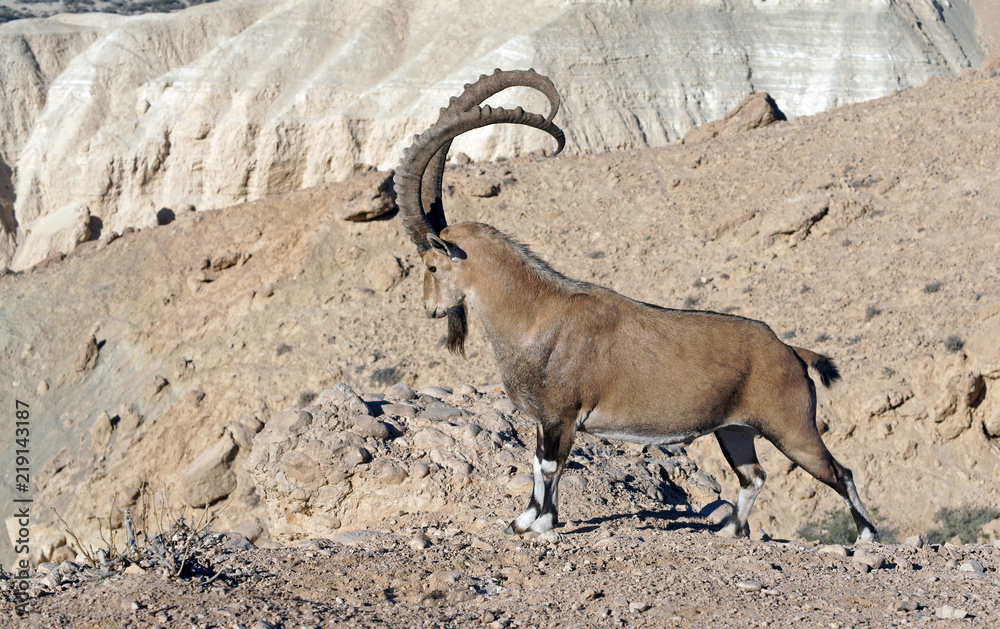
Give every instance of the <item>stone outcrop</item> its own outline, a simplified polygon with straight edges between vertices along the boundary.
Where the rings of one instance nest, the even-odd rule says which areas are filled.
[[[183,499],[185,503],[196,508],[208,506],[229,495],[237,487],[237,478],[230,466],[238,451],[238,446],[228,434],[225,437],[196,458],[183,473],[181,480]]]
[[[726,136],[766,126],[787,118],[768,93],[756,93],[748,96],[735,108],[723,118],[692,129],[684,137],[682,142],[692,142],[716,137],[721,135]]]
[[[127,17],[92,14],[13,22],[0,27],[0,111],[0,159],[12,169],[13,194],[5,193],[0,174],[0,268],[27,269],[65,245],[51,238],[67,207],[82,204],[108,231],[154,226],[163,208],[210,209],[337,180],[366,165],[392,169],[413,134],[433,122],[440,107],[468,81],[496,67],[534,67],[553,78],[565,100],[560,124],[565,126],[570,152],[660,146],[675,140],[693,127],[721,117],[750,93],[767,91],[789,117],[810,114],[839,104],[870,99],[978,65],[985,56],[976,38],[974,16],[964,3],[870,0],[832,3],[809,0],[738,1],[690,0],[668,3],[525,1],[463,5],[427,1],[222,0],[173,14]],[[453,149],[480,160],[551,147],[545,135],[506,126],[461,137]],[[543,109],[542,98],[533,93],[514,97],[528,108]],[[360,214],[371,213],[372,199],[363,199]],[[388,204],[377,194],[376,213]],[[494,104],[509,104],[512,98],[500,95]]]
[[[272,417],[253,443],[253,449],[244,464],[267,507],[270,533],[278,541],[330,537],[336,532],[391,525],[403,529],[406,522],[448,517],[465,510],[464,517],[488,517],[499,508],[512,516],[527,503],[524,496],[532,491],[531,468],[534,424],[518,413],[504,414],[494,408],[499,401],[509,401],[499,393],[481,393],[467,386],[452,393],[424,388],[414,400],[395,387],[384,395],[366,395],[366,403],[346,385],[340,384],[322,393],[312,405],[292,407]],[[614,444],[582,434],[577,437],[572,464],[562,478],[560,496],[563,520],[580,518],[582,509],[598,508],[605,516],[621,516],[645,510],[677,509],[683,511],[717,501],[721,489],[714,479],[697,468],[680,447],[647,448],[639,459],[642,447]],[[440,391],[444,400],[431,396]]]

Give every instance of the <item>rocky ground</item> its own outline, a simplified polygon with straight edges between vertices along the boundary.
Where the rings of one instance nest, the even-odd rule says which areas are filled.
[[[37,588],[30,616],[10,620],[40,626],[174,626],[388,624],[612,624],[616,616],[631,624],[801,624],[887,626],[967,614],[966,623],[988,626],[996,618],[998,549],[963,538],[954,547],[898,545],[822,550],[798,539],[798,531],[839,506],[835,496],[761,444],[769,480],[751,518],[751,529],[784,541],[719,541],[704,505],[735,496],[736,482],[710,439],[678,451],[646,451],[582,438],[561,500],[570,523],[546,539],[509,539],[499,532],[521,505],[533,438],[530,424],[504,404],[491,354],[473,318],[467,360],[445,354],[440,322],[423,319],[418,259],[392,216],[362,224],[342,220],[342,214],[384,204],[383,175],[369,173],[340,183],[215,212],[164,215],[161,227],[100,237],[30,272],[0,276],[0,398],[30,403],[34,562],[77,560],[79,545],[51,512],[55,507],[83,542],[97,546],[109,522],[121,538],[125,508],[137,513],[146,494],[160,495],[171,508],[226,504],[213,526],[277,548],[221,551],[210,560],[232,568],[203,589],[195,578],[165,580],[151,567],[74,586],[77,570]],[[457,166],[447,172],[449,218],[484,220],[520,238],[560,271],[663,306],[720,310],[767,321],[782,338],[834,356],[845,380],[820,396],[820,424],[832,452],[853,470],[881,528],[903,539],[932,530],[939,507],[998,506],[1000,420],[1000,211],[1000,87],[995,64],[978,73],[816,116],[662,149]],[[452,391],[406,399],[397,383],[418,389],[451,382]],[[361,403],[329,393],[339,382],[361,393]],[[325,476],[317,483],[301,455],[309,456]],[[13,466],[5,466],[2,492],[13,487]],[[14,461],[12,435],[2,455]],[[983,532],[997,537],[996,519]]]
[[[905,544],[852,547],[800,542],[720,539],[710,533],[702,519],[682,510],[585,517],[542,537],[513,538],[499,534],[500,522],[486,522],[463,515],[396,533],[361,531],[279,547],[247,548],[244,538],[211,540],[204,577],[166,578],[157,570],[132,567],[126,573],[96,580],[74,563],[45,564],[32,587],[43,595],[30,599],[22,617],[7,602],[0,611],[5,626],[18,627],[346,627],[479,627],[635,627],[799,626],[832,627],[951,626],[994,627],[1000,615],[999,545],[926,546],[917,538]]]
[[[202,528],[196,517],[156,538],[155,507],[136,513],[137,543],[133,553],[122,538],[107,556],[44,563],[26,579],[0,577],[0,617],[8,627],[393,627],[482,626],[490,627],[645,626],[653,627],[776,626],[874,627],[935,624],[992,627],[1000,617],[1000,545],[928,544],[917,535],[900,544],[845,545],[773,540],[760,530],[749,540],[728,540],[712,535],[730,508],[717,499],[719,488],[677,445],[664,448],[621,445],[581,435],[562,483],[561,507],[569,521],[549,533],[510,537],[500,532],[531,490],[530,476],[515,473],[533,430],[498,389],[481,393],[469,385],[451,390],[429,387],[417,393],[402,385],[363,400],[341,384],[308,403],[274,415],[256,440],[247,464],[269,508],[272,535],[288,543],[265,542],[258,549],[239,533],[218,534]],[[339,518],[365,528],[328,536],[323,534],[339,526]],[[306,457],[320,449],[329,455],[315,462]]]

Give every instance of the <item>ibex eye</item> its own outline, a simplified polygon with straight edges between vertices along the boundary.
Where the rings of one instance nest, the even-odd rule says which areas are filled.
[[[427,267],[429,272],[432,273],[436,273],[437,269],[435,266],[430,266],[428,267]]]

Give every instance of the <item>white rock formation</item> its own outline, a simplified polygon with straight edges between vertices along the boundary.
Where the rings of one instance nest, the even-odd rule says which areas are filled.
[[[410,137],[435,119],[437,110],[468,81],[495,68],[535,68],[553,78],[565,101],[561,116],[571,152],[665,145],[696,125],[721,117],[752,91],[768,91],[788,116],[811,114],[842,103],[871,99],[979,64],[985,55],[976,38],[976,18],[967,1],[899,0],[693,0],[655,1],[509,0],[505,2],[443,3],[431,0],[224,0],[174,14],[133,17],[93,14],[11,22],[0,28],[0,268],[26,269],[45,257],[46,247],[34,242],[61,208],[83,202],[108,231],[153,225],[158,208],[186,205],[209,209],[343,178],[363,165],[393,168]],[[479,160],[548,146],[548,137],[531,130],[493,128],[465,136],[454,148]],[[534,94],[496,97],[497,105],[516,100],[540,110],[544,102]],[[13,171],[11,187],[4,184],[5,163]]]

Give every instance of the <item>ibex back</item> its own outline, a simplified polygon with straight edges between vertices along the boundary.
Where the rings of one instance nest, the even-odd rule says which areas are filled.
[[[560,101],[550,81],[533,72],[497,72],[470,86],[442,112],[439,121],[409,147],[395,177],[401,217],[425,264],[424,293],[426,316],[448,318],[448,348],[463,354],[466,306],[479,315],[497,359],[506,391],[517,408],[537,421],[534,487],[527,509],[511,523],[506,532],[548,531],[557,523],[557,486],[577,431],[644,444],[677,444],[713,432],[741,487],[734,512],[719,533],[730,536],[746,535],[749,513],[766,477],[755,453],[754,438],[762,435],[807,472],[834,489],[845,500],[863,540],[878,537],[857,492],[850,471],[835,460],[822,441],[815,424],[816,392],[806,367],[813,367],[827,387],[841,377],[830,358],[785,344],[765,324],[745,318],[709,312],[673,310],[635,301],[604,287],[565,278],[512,239],[486,224],[466,222],[447,227],[441,203],[441,178],[450,140],[467,130],[501,122],[524,124],[549,132],[563,148],[563,133],[551,122]],[[547,95],[551,104],[550,116],[478,107],[484,99],[511,85],[532,86]]]

